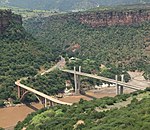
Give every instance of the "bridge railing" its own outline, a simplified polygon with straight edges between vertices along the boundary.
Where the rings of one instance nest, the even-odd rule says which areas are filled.
[[[82,72],[80,72],[72,70],[61,70],[61,71],[74,74],[78,75],[92,78],[97,79],[104,81],[106,81],[112,83],[116,83],[114,84],[118,83],[117,84],[131,89],[138,90],[145,90],[139,86],[128,84],[130,83],[126,83],[121,81],[117,81],[113,79],[111,79],[104,77],[90,74]]]
[[[24,89],[37,95],[49,100],[55,103],[65,105],[72,105],[72,103],[69,103],[58,100],[47,95],[41,92],[26,86],[22,84],[18,81],[17,81],[14,83],[18,86],[19,86]]]

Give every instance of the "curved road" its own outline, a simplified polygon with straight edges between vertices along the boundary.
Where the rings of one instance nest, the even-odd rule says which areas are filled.
[[[21,79],[16,81],[15,83],[18,87],[19,86],[24,89],[35,94],[40,96],[48,100],[58,104],[67,105],[72,105],[72,103],[69,103],[58,100],[47,95],[41,92],[29,87],[25,85],[20,83],[22,79],[26,80],[29,78],[23,78]],[[65,64],[66,63],[64,58],[62,56],[61,59],[56,65],[42,73],[40,74],[43,75],[52,71],[56,68],[58,68],[64,66]]]
[[[47,95],[41,92],[31,88],[20,83],[20,80],[19,80],[14,83],[18,86],[19,86],[24,89],[35,94],[40,96],[46,99],[48,99],[48,100],[58,104],[67,105],[72,105],[72,103],[69,103],[58,100]]]

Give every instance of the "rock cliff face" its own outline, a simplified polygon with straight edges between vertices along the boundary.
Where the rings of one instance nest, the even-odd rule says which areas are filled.
[[[95,12],[97,13],[92,12],[84,14],[80,14],[78,18],[79,21],[83,24],[87,24],[93,27],[111,26],[116,25],[130,25],[138,23],[141,23],[145,21],[150,21],[150,9],[149,11],[147,10],[139,10],[137,11],[111,11],[107,12],[109,11],[103,12]]]
[[[20,15],[17,15],[11,12],[11,10],[0,10],[0,34],[3,34],[7,28],[7,26],[8,28],[11,23],[20,24],[22,25],[22,19]]]

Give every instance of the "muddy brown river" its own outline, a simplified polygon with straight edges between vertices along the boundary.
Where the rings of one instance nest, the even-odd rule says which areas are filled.
[[[1,108],[0,111],[0,127],[5,128],[10,128],[10,130],[12,129],[12,127],[16,125],[18,121],[23,121],[27,115],[43,107],[43,105],[39,104],[33,104],[31,105],[24,105],[12,107],[5,108]]]
[[[14,107],[2,108],[0,110],[0,127],[5,128],[7,130],[13,130],[13,128],[17,123],[19,121],[23,121],[26,117],[29,114],[39,109],[43,108],[43,105],[41,104],[35,104],[35,103],[29,106],[29,105],[16,106]],[[106,88],[104,89],[99,90],[101,91],[97,91],[95,94],[93,91],[89,91],[85,94],[87,95],[72,96],[68,96],[61,99],[59,100],[66,102],[74,103],[75,102],[79,102],[82,97],[85,100],[92,100],[94,98],[100,98],[108,96],[110,97],[114,97],[116,92],[115,88]],[[128,91],[127,93],[129,93]]]

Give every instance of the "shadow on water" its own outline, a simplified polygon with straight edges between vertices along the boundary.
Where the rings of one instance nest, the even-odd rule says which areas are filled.
[[[81,95],[83,95],[87,97],[92,99],[96,99],[96,97],[89,95],[85,93],[81,93]]]
[[[25,105],[35,111],[40,110],[31,104],[25,104]]]

